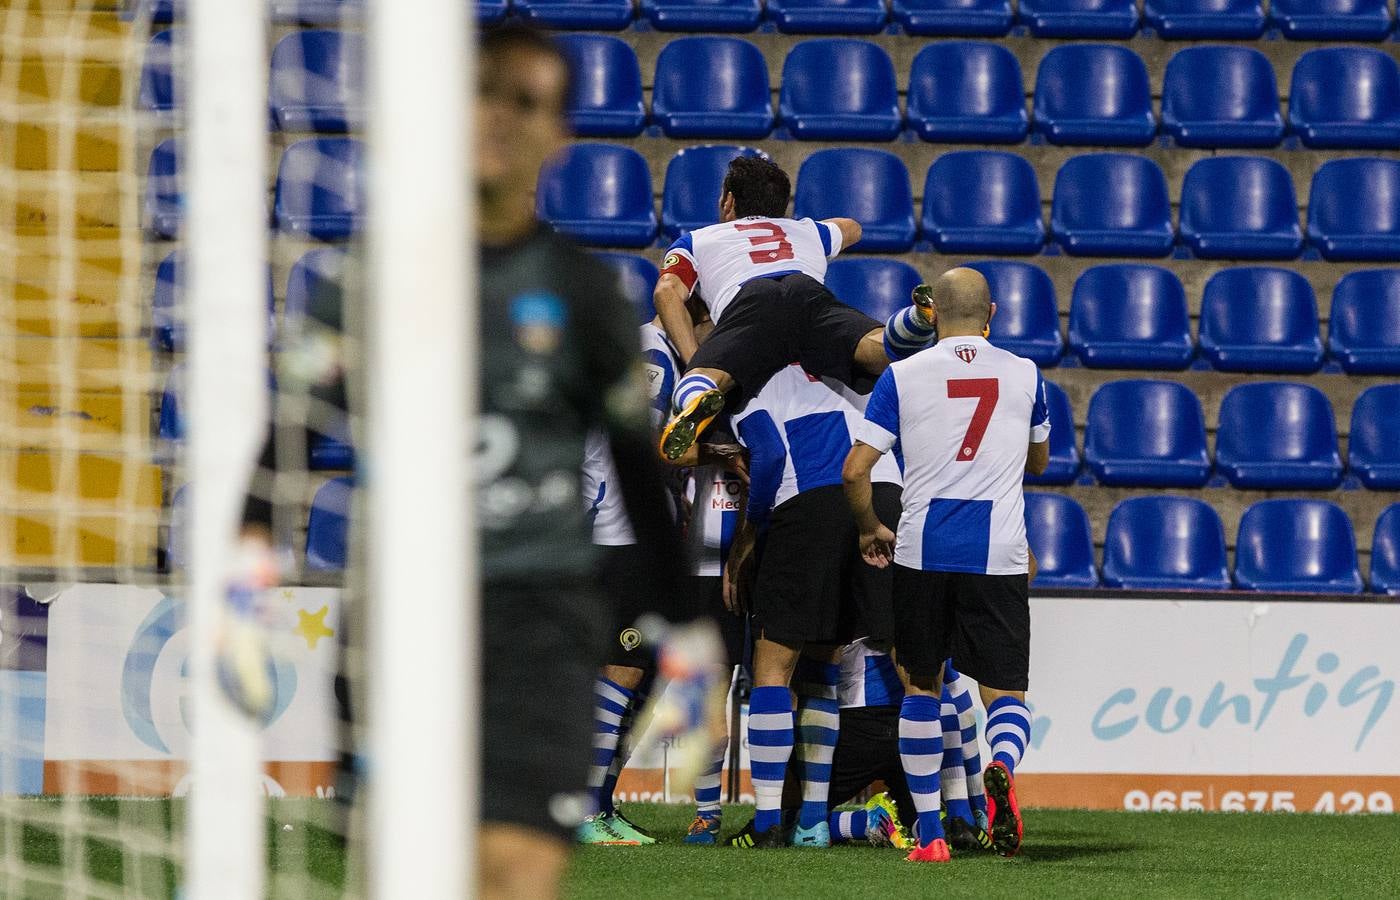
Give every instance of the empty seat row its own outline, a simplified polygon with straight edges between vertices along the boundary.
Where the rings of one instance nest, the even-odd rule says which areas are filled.
[[[1230,570],[1223,525],[1214,509],[1198,499],[1176,496],[1139,497],[1121,501],[1111,513],[1106,527],[1102,571],[1096,564],[1088,516],[1075,500],[1056,494],[1026,493],[1027,537],[1040,565],[1035,587],[1077,589],[1103,587],[1142,590],[1251,591],[1356,594],[1367,589],[1359,568],[1354,528],[1344,509],[1322,500],[1275,499],[1256,502],[1243,513],[1236,535],[1235,568]],[[1369,589],[1376,593],[1400,595],[1400,503],[1386,508],[1374,525]]]

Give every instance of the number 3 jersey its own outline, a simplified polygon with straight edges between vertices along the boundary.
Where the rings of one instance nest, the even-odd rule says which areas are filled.
[[[1029,444],[1049,439],[1050,424],[1044,384],[1036,364],[973,336],[943,339],[937,345],[891,365],[877,382],[856,439],[885,453],[899,441],[904,463],[903,509],[895,549],[895,563],[911,569],[1001,575],[1027,573],[1028,561],[1022,482]]]
[[[828,261],[841,251],[842,234],[837,227],[808,218],[799,220],[783,218],[748,217],[701,228],[682,236],[671,245],[664,259],[662,272],[676,275],[692,293],[699,288],[712,320],[718,324],[723,313],[743,285],[751,279],[801,273],[820,281],[824,280]]]

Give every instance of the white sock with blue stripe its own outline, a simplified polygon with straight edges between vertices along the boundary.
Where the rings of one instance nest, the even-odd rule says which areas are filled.
[[[985,817],[987,811],[982,762],[976,716],[970,691],[969,680],[957,673],[949,662],[945,670],[945,699],[953,704],[961,732],[960,749],[962,754],[969,805],[974,812],[980,811]]]
[[[613,808],[612,793],[617,779],[608,777],[617,757],[624,721],[634,697],[634,692],[600,676],[595,680],[595,706],[594,711],[595,727],[593,755],[588,784],[594,795],[599,811],[607,812]]]
[[[970,825],[975,823],[968,796],[968,788],[962,749],[962,733],[956,706],[952,701],[950,692],[945,684],[940,704],[944,750],[940,775],[942,801],[948,816],[959,818]]]
[[[914,306],[910,306],[892,315],[888,320],[884,332],[884,345],[887,356],[891,361],[899,361],[927,347],[934,341],[936,334],[935,326],[927,325]]]
[[[697,816],[705,818],[717,818],[721,816],[721,793],[722,771],[728,747],[727,741],[720,741],[716,747],[711,761],[696,779],[694,789]]]
[[[750,697],[748,731],[752,780],[755,798],[754,832],[761,833],[781,823],[781,798],[786,771],[793,749],[793,712],[789,688],[782,686],[754,687]]]
[[[719,390],[714,380],[705,375],[699,374],[687,374],[678,383],[673,395],[673,405],[675,413],[679,413],[685,409],[687,404],[696,396],[710,390]]]
[[[1001,761],[1013,775],[1030,741],[1031,713],[1021,700],[1006,695],[994,701],[988,709],[986,733],[993,761]]]
[[[917,821],[919,844],[925,846],[945,836],[939,818],[940,802],[940,774],[943,752],[940,698],[909,693],[905,697],[901,706],[899,724],[899,750],[908,788],[918,814]]]
[[[840,665],[800,658],[796,674],[794,688],[798,695],[796,748],[803,798],[798,824],[803,828],[812,828],[827,820],[832,764],[839,735],[840,713],[838,694]]]
[[[863,840],[867,838],[868,818],[867,811],[862,809],[854,811],[840,811],[831,813],[829,819],[830,836],[833,841],[842,841]]]

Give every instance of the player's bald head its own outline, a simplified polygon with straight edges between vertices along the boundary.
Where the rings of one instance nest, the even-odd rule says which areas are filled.
[[[947,326],[976,325],[979,330],[990,318],[992,300],[988,283],[982,274],[974,269],[959,267],[950,270],[938,278],[933,285],[932,302],[937,310],[939,322]]]

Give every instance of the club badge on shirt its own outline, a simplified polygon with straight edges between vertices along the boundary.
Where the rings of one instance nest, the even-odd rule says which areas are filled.
[[[977,348],[973,345],[965,345],[957,345],[954,349],[955,354],[965,363],[970,364],[973,362],[977,354]]]

